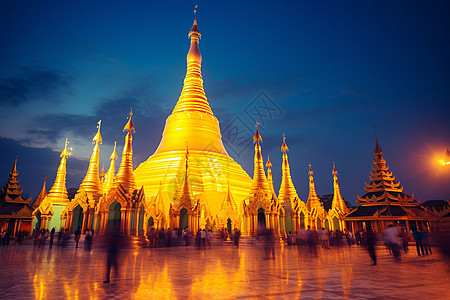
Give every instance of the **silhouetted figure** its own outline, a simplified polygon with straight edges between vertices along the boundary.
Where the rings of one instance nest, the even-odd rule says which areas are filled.
[[[269,229],[264,229],[261,231],[264,238],[264,243],[265,253],[266,257],[262,259],[266,260],[269,259],[273,259],[275,258],[274,239],[274,234],[273,230]]]
[[[78,227],[74,234],[74,239],[76,243],[76,248],[78,248],[79,241],[81,236],[81,227]]]
[[[241,234],[240,230],[236,228],[235,229],[233,234],[233,238],[234,244],[235,244],[238,249],[239,247],[239,241]]]
[[[375,251],[376,237],[376,236],[371,227],[367,227],[365,234],[366,236],[366,240],[365,242],[369,252],[369,254],[373,262],[373,265],[377,265],[377,260]]]
[[[88,229],[86,230],[85,241],[85,250],[91,250],[92,244],[92,232]]]
[[[309,224],[308,227],[308,228],[305,233],[305,238],[307,246],[308,246],[309,252],[311,254],[317,255],[316,242],[316,233],[312,230],[311,229]]]
[[[424,249],[422,241],[422,234],[416,229],[418,228],[414,228],[413,231],[413,236],[415,240],[417,253],[420,257],[420,255],[424,255]]]
[[[400,239],[400,234],[398,228],[393,226],[391,223],[386,230],[385,233],[385,240],[394,257],[396,260],[400,260],[400,253],[399,249]]]
[[[190,237],[192,234],[192,233],[188,227],[189,226],[186,226],[182,233],[182,236],[185,241],[185,246],[189,246],[190,238]]]
[[[425,230],[422,231],[422,241],[423,245],[426,255],[430,254],[431,255],[432,253],[430,244],[429,239],[429,233],[426,228]]]
[[[405,253],[407,253],[409,249],[408,247],[409,241],[410,243],[410,238],[407,232],[403,229],[401,231],[401,237],[403,249]]]
[[[106,238],[107,255],[106,278],[105,283],[110,283],[110,277],[111,269],[114,268],[114,273],[116,281],[118,276],[118,272],[119,264],[118,266],[120,250],[125,244],[125,237],[121,235],[120,231],[115,228],[115,229],[107,233],[105,238]]]
[[[51,249],[53,245],[55,233],[55,228],[53,227],[50,233],[50,235],[49,248]]]

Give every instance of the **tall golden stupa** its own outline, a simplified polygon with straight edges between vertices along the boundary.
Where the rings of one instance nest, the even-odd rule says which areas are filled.
[[[190,39],[190,47],[187,57],[187,70],[182,91],[178,101],[171,115],[168,116],[159,146],[153,154],[134,171],[136,185],[144,187],[146,197],[151,198],[162,192],[164,207],[168,211],[171,205],[177,205],[177,193],[184,185],[188,184],[194,201],[201,201],[214,216],[219,212],[228,190],[232,190],[233,196],[239,207],[244,199],[248,199],[251,177],[228,154],[223,145],[218,120],[214,115],[209,105],[204,91],[201,70],[202,57],[199,50],[199,41],[201,37],[195,17],[193,26],[188,35]],[[186,169],[186,160],[189,160],[189,169]],[[189,156],[185,155],[188,149]]]

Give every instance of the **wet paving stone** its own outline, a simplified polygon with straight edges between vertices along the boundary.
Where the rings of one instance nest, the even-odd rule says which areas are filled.
[[[402,255],[401,261],[396,262],[381,245],[377,248],[378,266],[372,266],[366,249],[345,247],[327,250],[318,249],[318,256],[310,256],[306,249],[276,244],[275,257],[268,260],[264,245],[245,243],[238,249],[228,243],[213,245],[211,249],[198,250],[195,246],[188,247],[123,249],[120,253],[118,274],[112,272],[110,284],[104,283],[106,267],[106,251],[98,245],[90,251],[70,246],[66,248],[52,247],[35,248],[29,242],[20,246],[14,245],[0,247],[0,299],[257,299],[450,299],[449,266],[435,250],[431,256],[418,257],[413,251]]]

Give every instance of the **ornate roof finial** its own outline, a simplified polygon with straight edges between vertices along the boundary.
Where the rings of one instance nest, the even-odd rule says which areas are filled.
[[[311,163],[309,163],[309,175],[311,176],[315,175],[314,174],[311,167]]]
[[[116,153],[116,142],[117,144],[116,140],[114,146],[113,151],[110,157],[110,160],[114,160],[118,158],[117,154]]]
[[[282,150],[285,154],[287,150],[288,152],[289,150],[286,144],[285,139],[286,141],[285,135],[283,132],[283,143],[281,148],[281,152]]]
[[[198,29],[196,18],[197,9],[198,5],[196,5],[194,9],[194,20],[192,28],[189,33],[188,36],[188,37],[192,37],[191,36],[198,42],[199,39],[201,39],[201,35],[199,30]]]
[[[255,127],[256,127],[256,131],[254,136],[253,138],[253,142],[255,142],[259,144],[259,141],[263,142],[261,135],[259,133],[258,129],[258,125],[260,125],[260,123],[256,122]]]
[[[131,108],[128,119],[128,121],[123,130],[123,131],[128,130],[130,133],[131,131],[132,129],[134,133],[135,132],[135,128],[132,121],[132,114],[133,116],[132,108]]]
[[[376,155],[381,154],[382,154],[383,151],[382,151],[381,147],[380,147],[378,142],[376,129],[376,125],[373,125],[374,130],[375,134],[376,142],[376,148],[375,146],[374,152]]]
[[[332,173],[335,177],[338,173],[335,167],[335,163],[333,160],[333,168]]]
[[[68,144],[68,138],[66,138],[65,142],[65,146],[60,156],[61,157],[68,157],[69,155],[67,148]]]
[[[271,168],[272,166],[271,162],[270,161],[269,156],[268,154],[268,159],[266,164],[266,168],[267,167]]]
[[[96,134],[93,138],[92,143],[94,144],[96,142],[100,143],[101,145],[102,141],[102,137],[100,133],[101,121],[102,120],[99,120],[97,128],[98,130]]]

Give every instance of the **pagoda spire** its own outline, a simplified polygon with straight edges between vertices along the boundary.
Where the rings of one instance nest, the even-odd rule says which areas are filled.
[[[197,24],[196,16],[195,15],[193,25],[188,35],[191,41],[190,49],[187,55],[187,70],[182,91],[178,101],[172,113],[176,113],[184,111],[198,111],[207,113],[213,116],[213,113],[208,102],[204,91],[201,70],[202,57],[199,48],[199,40],[202,38]]]
[[[357,204],[368,203],[385,203],[394,202],[406,204],[410,204],[414,202],[414,195],[409,196],[403,193],[403,187],[400,187],[400,182],[395,182],[395,177],[386,164],[386,160],[383,156],[383,152],[379,144],[376,133],[375,132],[376,143],[374,151],[375,157],[373,159],[374,167],[373,165],[369,176],[370,182],[369,184],[365,183],[364,189],[366,193],[363,197],[358,196]]]
[[[113,151],[110,157],[110,165],[108,170],[105,176],[104,185],[104,193],[106,193],[110,190],[113,185],[114,180],[115,176],[115,161],[118,157],[116,153],[116,143],[115,141]]]
[[[309,164],[309,181],[310,179],[309,186],[309,193],[307,203],[307,207],[310,212],[313,208],[320,206],[320,200],[316,192],[315,187],[314,180],[313,176],[314,174],[311,167],[311,164]]]
[[[283,133],[283,143],[281,147],[281,151],[283,152],[282,177],[282,181],[280,187],[278,199],[279,199],[281,203],[286,203],[285,207],[286,206],[292,206],[292,200],[299,197],[292,181],[288,159],[287,151],[289,151],[288,147],[286,143],[286,138]]]
[[[122,153],[122,157],[118,172],[115,178],[113,186],[116,187],[122,185],[125,190],[130,190],[135,188],[135,180],[133,172],[132,155],[133,157],[132,142],[132,136],[131,131],[135,132],[135,128],[132,121],[132,108],[129,114],[128,121],[123,130],[124,131],[128,131],[125,138],[125,142]]]
[[[174,196],[175,199],[177,203],[183,202],[189,206],[190,203],[191,205],[192,197],[191,192],[189,186],[189,179],[188,175],[189,169],[189,150],[186,146],[185,161],[184,179],[179,193],[177,190]]]
[[[60,164],[58,168],[56,178],[54,183],[47,197],[50,203],[65,203],[69,202],[66,187],[66,160],[69,155],[67,147],[68,145],[68,141],[66,137],[65,146],[60,156],[61,158]]]
[[[47,176],[45,176],[43,186],[40,192],[33,202],[31,206],[35,209],[39,207],[39,206],[45,198],[47,196],[46,187]]]
[[[255,134],[253,138],[253,142],[255,143],[254,169],[254,174],[251,187],[250,194],[254,195],[261,187],[266,195],[270,193],[270,188],[268,184],[264,169],[264,165],[259,142],[262,142],[262,138],[259,132],[257,127],[260,123],[256,122],[256,130]]]
[[[102,143],[102,137],[100,133],[101,121],[100,119],[97,128],[97,132],[93,138],[92,142],[94,145],[90,160],[88,169],[85,177],[81,184],[77,193],[85,192],[92,193],[98,195],[102,194],[102,188],[101,183],[99,177],[99,154],[100,150],[98,145]]]
[[[333,161],[333,171],[332,169],[334,191],[332,203],[332,209],[337,210],[341,212],[346,212],[347,210],[347,206],[346,206],[341,194],[340,189],[338,182],[338,178],[337,175],[338,173],[335,167],[335,163]]]
[[[267,178],[269,187],[272,194],[276,194],[275,193],[273,186],[272,169],[271,171],[272,165],[270,161],[269,156],[268,154],[268,159],[266,165],[265,165],[267,168]]]
[[[3,187],[0,192],[0,206],[3,201],[13,203],[28,204],[31,199],[26,200],[21,196],[22,192],[20,188],[18,176],[19,174],[17,170],[17,160],[18,156],[16,156],[13,167],[10,173],[7,183]]]

